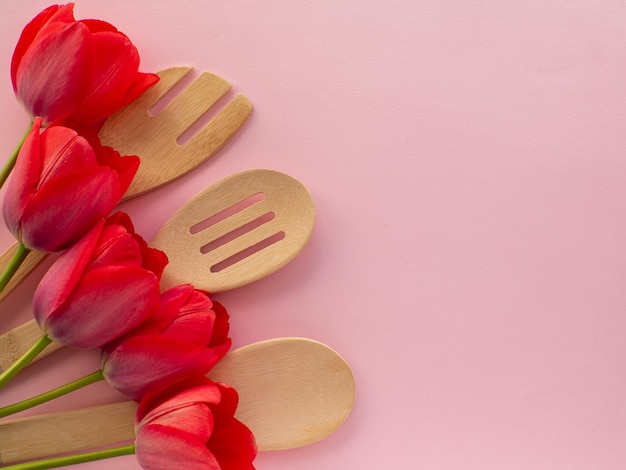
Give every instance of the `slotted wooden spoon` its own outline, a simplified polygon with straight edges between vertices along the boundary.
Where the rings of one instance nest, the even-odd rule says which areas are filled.
[[[232,87],[227,81],[212,73],[204,72],[176,97],[159,113],[154,116],[150,115],[150,109],[192,71],[193,67],[175,67],[159,72],[159,82],[126,107],[107,119],[99,134],[102,143],[114,148],[123,155],[138,155],[141,159],[140,167],[129,189],[122,200],[127,200],[152,190],[185,174],[217,153],[241,127],[252,112],[252,103],[243,95],[238,95],[225,105],[213,119],[188,141],[183,145],[177,144],[177,139],[208,110],[214,106]],[[0,295],[0,300],[5,297],[46,257],[45,253],[31,252]],[[17,249],[16,243],[0,255],[0,273],[5,269]]]
[[[312,231],[315,218],[315,208],[309,190],[297,180],[283,173],[265,169],[256,169],[240,172],[225,178],[208,187],[183,205],[160,229],[150,245],[168,254],[169,261],[160,283],[164,289],[188,282],[201,289],[214,293],[239,287],[269,275],[292,260],[304,247]],[[25,353],[42,334],[36,321],[32,320],[0,336],[0,368],[5,369]],[[36,359],[40,359],[59,349],[58,343],[51,343]]]
[[[278,338],[251,344],[230,353],[208,374],[213,380],[230,384],[239,392],[240,400],[236,416],[254,432],[259,450],[281,450],[299,447],[321,440],[336,430],[350,414],[355,398],[355,381],[349,366],[335,351],[320,342],[303,338]],[[0,421],[0,463],[4,464],[116,444],[134,439],[134,416],[137,406],[135,402],[129,401],[105,405],[11,420]]]

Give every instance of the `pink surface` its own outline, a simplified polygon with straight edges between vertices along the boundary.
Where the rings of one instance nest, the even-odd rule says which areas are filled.
[[[294,262],[266,280],[217,297],[231,310],[235,346],[278,336],[306,336],[329,344],[351,362],[357,382],[357,400],[352,414],[340,431],[315,445],[291,451],[259,454],[258,470],[356,469],[493,470],[622,470],[626,461],[626,249],[626,4],[616,0],[457,1],[451,0],[368,2],[359,1],[259,2],[78,0],[76,17],[97,17],[112,22],[132,38],[142,54],[144,72],[182,64],[213,71],[228,79],[256,105],[247,127],[216,158],[180,180],[124,207],[147,239],[181,204],[208,184],[241,169],[265,167],[290,173],[309,187],[316,201],[319,218],[309,246]],[[4,6],[0,21],[1,156],[10,154],[28,120],[13,97],[8,64],[21,27],[49,2],[29,1]],[[68,350],[34,366],[0,394],[2,404],[64,382],[98,367],[96,354]],[[26,320],[35,278],[2,304],[1,326],[4,330]],[[117,397],[102,383],[38,409],[47,411],[105,402]],[[140,468],[132,456],[74,467],[89,470]],[[3,228],[2,247],[12,240]]]

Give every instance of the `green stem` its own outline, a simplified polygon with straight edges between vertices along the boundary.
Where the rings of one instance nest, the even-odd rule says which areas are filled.
[[[19,243],[16,251],[13,256],[13,257],[9,262],[4,271],[0,276],[0,293],[6,287],[29,253],[30,249],[26,248],[22,243]]]
[[[5,417],[10,415],[33,407],[44,403],[96,382],[104,379],[103,372],[99,370],[95,372],[78,379],[62,386],[41,394],[4,407],[0,408],[0,417]]]
[[[38,339],[36,343],[17,360],[0,374],[0,388],[4,387],[8,382],[32,361],[45,347],[49,345],[52,341],[48,336],[44,334]]]
[[[8,160],[0,171],[0,189],[4,185],[15,165],[16,160],[26,138],[30,132],[33,125],[33,121],[32,120],[26,132],[10,156]]]
[[[61,457],[57,457],[11,465],[2,468],[5,470],[43,470],[55,468],[98,460],[127,455],[131,455],[135,453],[135,446],[133,444],[124,446],[92,452]]]

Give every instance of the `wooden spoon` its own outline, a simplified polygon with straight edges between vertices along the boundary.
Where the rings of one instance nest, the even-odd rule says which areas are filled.
[[[185,174],[217,153],[241,127],[252,112],[252,105],[244,95],[237,95],[204,127],[182,146],[176,141],[186,130],[225,95],[231,87],[227,81],[209,72],[204,72],[160,112],[152,117],[150,109],[191,71],[193,67],[175,67],[159,72],[159,82],[126,107],[107,119],[99,134],[102,143],[114,148],[123,155],[138,155],[141,159],[140,167],[129,189],[122,200],[127,200],[152,190]],[[19,284],[48,254],[39,252],[31,252],[0,295],[0,301]],[[0,255],[0,273],[4,270],[19,246],[15,243]]]
[[[354,377],[347,363],[333,350],[319,342],[302,338],[278,338],[252,344],[229,353],[209,374],[212,379],[232,385],[239,393],[240,401],[236,416],[254,432],[259,450],[283,450],[307,445],[320,440],[335,431],[347,418],[353,406],[355,393]],[[129,401],[100,406],[4,421],[0,421],[0,462],[4,464],[116,444],[134,439],[134,416],[137,406],[135,402]]]
[[[196,288],[215,293],[239,287],[269,275],[292,260],[305,246],[313,229],[315,214],[314,204],[308,189],[297,180],[280,172],[264,169],[243,171],[227,177],[208,187],[184,204],[160,229],[150,245],[165,252],[169,260],[161,281],[162,288],[168,288],[184,283],[192,283]],[[0,368],[5,369],[26,352],[42,334],[35,320],[31,320],[0,336]],[[51,343],[36,359],[43,358],[61,347],[58,343]]]

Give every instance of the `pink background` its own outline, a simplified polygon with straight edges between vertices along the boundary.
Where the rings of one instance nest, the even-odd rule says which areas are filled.
[[[265,167],[289,173],[310,187],[319,215],[309,247],[292,264],[263,281],[217,297],[231,310],[235,346],[278,336],[307,336],[332,346],[352,364],[357,383],[357,400],[352,414],[340,431],[315,445],[290,451],[259,454],[258,470],[356,469],[485,470],[623,470],[626,460],[626,250],[626,3],[616,0],[545,0],[291,1],[178,1],[78,0],[76,17],[96,17],[112,22],[132,38],[142,54],[144,72],[185,64],[219,73],[250,98],[256,109],[245,129],[211,161],[179,181],[122,207],[133,216],[139,231],[148,239],[180,205],[211,182],[245,168]],[[5,4],[0,20],[1,155],[9,155],[29,120],[14,99],[9,78],[9,61],[20,30],[48,1],[30,1]],[[2,392],[1,403],[66,382],[98,367],[96,353],[65,351],[34,366]],[[2,305],[2,330],[28,319],[29,300],[37,280],[31,279]],[[117,397],[104,383],[38,409],[44,411],[105,402]],[[132,456],[74,467],[89,470],[140,468]],[[8,246],[11,238],[2,227],[1,245]]]

